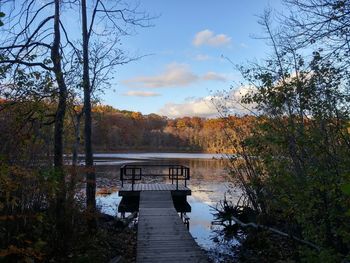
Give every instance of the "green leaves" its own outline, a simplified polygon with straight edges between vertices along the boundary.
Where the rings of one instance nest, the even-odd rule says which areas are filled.
[[[350,197],[350,182],[349,184],[345,184],[341,186],[341,189],[344,194]],[[349,216],[350,216],[350,208],[348,211],[347,209],[346,215]]]
[[[342,185],[341,188],[342,192],[347,195],[350,195],[350,184],[344,184],[346,185]]]

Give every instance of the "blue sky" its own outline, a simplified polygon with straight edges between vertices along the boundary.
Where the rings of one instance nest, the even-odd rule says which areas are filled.
[[[149,28],[137,28],[137,34],[126,37],[122,40],[123,48],[131,54],[153,54],[139,60],[117,68],[113,82],[112,89],[106,91],[102,98],[103,103],[111,105],[115,108],[142,112],[143,114],[156,113],[173,117],[177,117],[187,115],[212,116],[215,112],[210,102],[210,95],[217,90],[229,90],[230,86],[239,81],[240,77],[229,62],[220,56],[227,56],[234,63],[243,63],[249,60],[262,58],[267,54],[269,49],[263,41],[252,38],[252,35],[262,35],[262,29],[257,22],[257,15],[261,14],[267,6],[281,10],[281,0],[252,0],[248,1],[228,0],[219,0],[215,1],[205,0],[146,0],[141,2],[140,9],[154,15],[161,15],[153,21],[154,26]]]

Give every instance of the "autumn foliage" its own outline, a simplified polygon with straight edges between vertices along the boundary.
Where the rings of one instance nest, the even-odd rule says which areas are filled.
[[[225,118],[215,118],[209,119],[197,117],[185,117],[172,119],[155,114],[143,115],[139,112],[123,111],[117,110],[109,106],[96,106],[93,111],[93,140],[94,148],[98,151],[126,151],[130,150],[157,151],[180,151],[203,152],[214,152],[231,153],[235,151],[227,140],[227,133],[234,137],[234,131],[233,127],[237,127],[244,123],[250,123],[254,118],[250,116],[239,117],[233,116]]]

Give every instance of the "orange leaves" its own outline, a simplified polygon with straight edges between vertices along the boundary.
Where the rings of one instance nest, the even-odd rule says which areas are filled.
[[[215,118],[209,119],[198,117],[184,117],[172,119],[154,114],[143,115],[139,112],[123,111],[117,110],[110,106],[101,105],[94,107],[93,124],[93,139],[94,149],[98,151],[118,151],[122,150],[165,151],[184,151],[221,152],[232,152],[232,148],[227,142],[227,134],[234,135],[234,128],[241,128],[246,131],[250,130],[257,117],[247,116],[238,117],[236,116],[230,116],[223,118]]]
[[[132,112],[131,117],[133,119],[137,121],[143,120],[143,115],[139,112]]]

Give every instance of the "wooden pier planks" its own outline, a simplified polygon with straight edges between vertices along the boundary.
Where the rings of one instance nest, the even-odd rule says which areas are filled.
[[[158,183],[150,184],[145,184],[139,183],[141,184],[135,184],[134,187],[134,191],[175,191],[176,189],[176,185],[174,184],[162,184]],[[130,184],[124,184],[124,186],[118,191],[132,191],[132,185]],[[178,187],[178,191],[190,191],[190,189],[182,185],[179,185]]]
[[[137,263],[150,262],[208,262],[207,257],[194,240],[186,228],[175,209],[173,203],[170,191],[140,191],[139,218],[137,244]]]
[[[132,188],[131,184],[124,184],[124,186],[120,188],[118,192],[119,196],[127,197],[130,196],[139,196],[141,191],[171,191],[172,195],[179,196],[184,196],[191,195],[191,191],[189,188],[179,184],[178,189],[176,189],[176,185],[170,184],[160,184],[162,183],[146,184],[141,183],[139,184],[135,184],[134,186],[134,190],[132,190]]]

